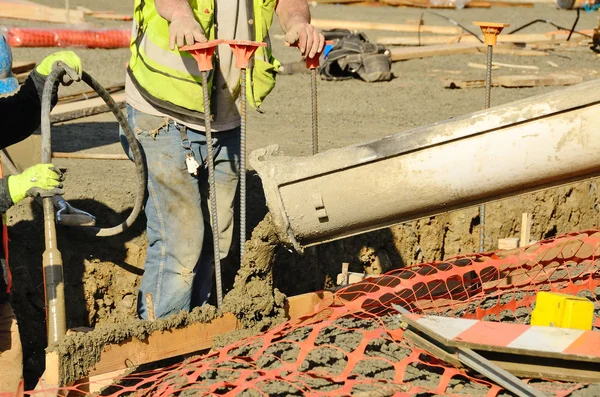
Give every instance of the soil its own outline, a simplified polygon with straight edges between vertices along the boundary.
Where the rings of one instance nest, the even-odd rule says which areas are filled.
[[[264,262],[238,273],[237,260],[233,254],[223,272],[225,293],[229,293],[236,282],[242,289],[227,295],[226,303],[242,314],[250,306],[261,309],[240,318],[247,324],[257,320],[265,327],[280,319],[283,295],[267,295],[262,292],[275,288],[283,294],[292,295],[332,287],[343,262],[350,262],[350,271],[363,272],[365,252],[376,252],[394,267],[446,258],[455,254],[475,252],[478,248],[479,224],[478,208],[473,207],[314,247],[301,256],[278,245],[264,225],[253,233],[269,248],[255,254],[257,259],[271,259],[272,271],[258,283],[256,276],[268,271]],[[396,79],[386,83],[365,83],[360,81],[320,82],[319,93],[320,144],[323,150],[375,139],[412,128],[481,109],[485,93],[480,89],[449,90],[444,88],[443,78],[484,79],[484,71],[467,67],[468,62],[485,63],[485,55],[473,54],[397,62],[392,67]],[[146,247],[145,222],[142,216],[132,229],[119,236],[108,238],[89,237],[79,231],[59,228],[58,239],[65,266],[68,327],[119,324],[135,317],[137,287],[142,273]],[[7,213],[11,239],[10,256],[14,279],[13,301],[23,339],[27,388],[33,388],[44,367],[45,331],[41,257],[44,247],[41,207],[26,199]],[[518,236],[522,211],[533,213],[532,239],[537,240],[566,232],[598,227],[600,206],[599,180],[591,180],[520,197],[488,204],[486,208],[486,250],[496,248],[498,238]],[[248,151],[276,143],[289,155],[309,155],[311,150],[310,81],[306,74],[279,76],[277,87],[262,107],[263,113],[250,112],[248,122]],[[66,198],[73,205],[96,215],[101,226],[113,225],[125,217],[133,205],[134,179],[133,165],[126,161],[94,161],[57,159],[55,163],[66,171]],[[118,138],[118,126],[110,113],[53,125],[53,150],[63,152],[122,153]],[[508,21],[514,28],[537,18],[549,19],[561,26],[572,26],[575,13],[537,4],[532,8],[505,8],[446,10],[435,11],[470,27],[473,20]],[[586,80],[597,77],[599,57],[584,46],[541,57],[493,56],[496,62],[539,66],[539,73],[572,73],[580,75]],[[314,18],[357,20],[397,23],[423,16],[427,25],[450,25],[447,21],[424,10],[386,7],[320,5],[311,9]],[[82,59],[85,70],[106,86],[122,83],[129,51],[75,49]],[[252,231],[265,217],[266,208],[259,178],[249,169],[248,230]],[[491,104],[498,105],[556,89],[552,86],[526,89],[494,88]],[[131,14],[132,3],[106,0],[72,0],[71,5]],[[275,22],[271,37],[276,56],[284,63],[298,61],[296,50],[283,46],[279,25]],[[56,48],[14,48],[15,61],[40,60]],[[583,12],[578,25],[579,29],[591,29],[597,24],[596,14]],[[0,19],[0,26],[56,26],[9,20]],[[129,23],[97,20],[93,26],[129,28]],[[526,30],[531,33],[555,30],[549,25],[537,24]],[[64,95],[87,90],[82,84],[60,89]],[[522,70],[503,68],[494,71],[494,75],[521,74]],[[40,0],[44,4],[63,8],[64,3],[58,0]],[[389,36],[396,33],[367,31],[368,37]],[[254,298],[238,306],[247,292]],[[232,301],[236,293],[240,299],[237,304]]]

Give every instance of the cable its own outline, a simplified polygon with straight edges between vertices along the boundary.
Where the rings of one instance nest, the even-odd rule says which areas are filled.
[[[127,120],[119,107],[108,92],[92,77],[83,70],[81,80],[87,84],[102,98],[117,120],[125,135],[131,151],[136,169],[137,188],[134,206],[128,217],[120,224],[116,226],[107,228],[89,227],[82,227],[82,230],[89,231],[98,236],[103,237],[116,235],[128,229],[135,221],[143,208],[146,190],[147,176],[147,170],[144,162],[140,145],[135,136]],[[53,88],[57,80],[66,74],[68,66],[59,63],[46,79],[42,99],[41,129],[42,151],[42,163],[50,163],[52,159],[50,117],[52,94]]]

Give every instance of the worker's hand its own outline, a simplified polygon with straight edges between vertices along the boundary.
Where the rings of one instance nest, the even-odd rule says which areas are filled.
[[[288,45],[297,45],[303,57],[314,58],[315,56],[323,51],[325,40],[323,34],[309,23],[305,22],[298,22],[290,27],[290,29],[286,32],[285,39]]]
[[[178,48],[187,45],[192,45],[196,42],[206,42],[207,40],[200,24],[190,15],[179,16],[175,15],[172,19],[169,25],[169,35],[170,49],[174,50],[176,44]]]
[[[47,197],[64,194],[62,182],[63,176],[61,172],[52,164],[38,164],[26,169],[23,173],[16,175],[12,175],[8,177],[8,188],[10,196],[14,204],[18,203],[27,196],[33,197],[38,196]]]
[[[79,81],[82,73],[82,62],[78,55],[71,51],[59,51],[48,56],[36,67],[36,71],[41,75],[45,77],[49,75],[57,62],[62,62],[73,70],[77,75],[66,75],[63,79],[63,84],[68,85],[75,81]]]

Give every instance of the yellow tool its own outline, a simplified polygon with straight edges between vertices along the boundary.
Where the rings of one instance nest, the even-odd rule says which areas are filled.
[[[571,295],[551,292],[539,292],[536,297],[536,306],[532,313],[531,325],[587,330],[591,330],[594,319],[594,304],[587,299]]]

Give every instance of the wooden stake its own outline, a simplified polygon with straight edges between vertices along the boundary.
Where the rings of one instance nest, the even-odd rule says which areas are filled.
[[[532,218],[530,213],[523,213],[522,216],[521,229],[521,233],[520,242],[519,246],[522,247],[529,245],[531,238],[531,228]]]
[[[348,285],[349,281],[349,263],[344,262],[342,265],[342,285]]]

